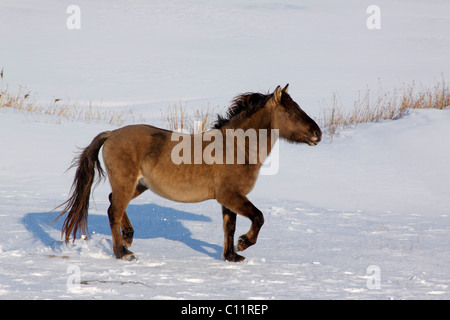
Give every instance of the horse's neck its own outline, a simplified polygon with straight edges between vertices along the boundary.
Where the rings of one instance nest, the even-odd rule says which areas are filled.
[[[245,135],[247,133],[253,133],[247,130],[252,130],[256,134],[257,140],[257,145],[255,146],[258,153],[258,165],[261,166],[269,155],[274,145],[278,139],[278,129],[272,129],[271,119],[270,115],[267,115],[266,110],[262,110],[251,117],[242,122],[240,125],[235,128],[228,128],[233,130],[242,129]]]

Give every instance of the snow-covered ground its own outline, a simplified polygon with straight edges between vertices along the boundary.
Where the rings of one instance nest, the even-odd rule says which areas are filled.
[[[94,191],[94,202],[90,211],[89,226],[92,237],[89,241],[80,240],[67,246],[60,241],[60,223],[50,224],[57,214],[49,211],[66,199],[73,173],[62,174],[72,158],[75,145],[85,146],[94,135],[109,126],[77,123],[56,124],[38,122],[21,113],[2,110],[0,117],[1,134],[9,137],[0,140],[2,152],[0,190],[0,298],[118,298],[228,299],[366,298],[397,299],[450,297],[450,256],[448,246],[450,223],[450,192],[448,187],[450,147],[450,140],[443,138],[450,134],[450,110],[431,110],[413,111],[399,120],[365,125],[344,131],[331,145],[327,140],[315,148],[281,143],[279,175],[263,176],[249,197],[265,213],[266,221],[257,244],[246,251],[247,261],[239,264],[223,262],[220,258],[223,238],[220,206],[214,201],[195,204],[181,204],[162,199],[148,192],[132,202],[128,211],[135,229],[135,239],[132,248],[138,259],[131,262],[118,261],[113,257],[107,212],[109,187],[105,182]],[[238,235],[246,231],[250,224],[243,218],[238,218]],[[368,268],[372,266],[379,268],[375,275]],[[77,278],[81,285],[71,286]]]
[[[146,191],[127,208],[136,233],[132,249],[138,259],[130,263],[114,259],[107,215],[109,184],[103,182],[95,191],[89,217],[90,239],[65,246],[60,240],[61,222],[50,224],[58,213],[49,211],[67,199],[74,171],[65,172],[78,147],[85,147],[98,132],[115,128],[104,122],[61,121],[44,116],[3,109],[0,115],[0,299],[310,299],[450,299],[450,251],[448,247],[450,226],[450,139],[450,110],[411,110],[397,120],[366,124],[342,131],[331,144],[327,138],[316,147],[280,143],[280,172],[271,176],[261,176],[249,198],[264,212],[266,220],[257,244],[244,252],[246,262],[235,264],[221,261],[223,237],[220,207],[214,200],[195,204],[174,203]],[[181,101],[189,107],[226,106],[235,94],[247,91],[266,91],[289,82],[291,95],[310,114],[318,116],[321,101],[337,91],[346,105],[366,86],[389,90],[415,80],[429,86],[442,75],[449,79],[450,35],[450,4],[445,1],[381,1],[381,30],[366,29],[368,3],[357,1],[256,2],[252,1],[203,2],[151,1],[77,1],[81,11],[81,30],[66,29],[67,8],[73,2],[44,0],[0,3],[0,64],[11,92],[22,83],[44,104],[56,98],[93,102],[105,109],[132,110],[137,114],[144,114],[151,124],[161,125],[161,109]],[[249,222],[239,216],[236,236],[248,230]]]

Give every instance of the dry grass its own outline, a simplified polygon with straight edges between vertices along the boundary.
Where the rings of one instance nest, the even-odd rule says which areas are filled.
[[[412,84],[403,86],[399,91],[398,89],[388,92],[383,92],[381,85],[377,91],[373,92],[368,88],[354,101],[352,111],[347,111],[338,95],[334,93],[331,99],[330,103],[324,103],[320,119],[316,119],[323,130],[325,134],[329,135],[331,141],[338,132],[344,128],[350,126],[355,126],[362,123],[375,122],[400,118],[405,109],[424,109],[429,108],[442,109],[450,105],[450,90],[443,77],[442,80],[438,82],[432,87],[420,86],[413,82]],[[163,121],[170,130],[191,133],[205,131],[210,128],[215,116],[209,107],[205,110],[197,110],[193,117],[188,115],[186,104],[183,106],[181,102],[169,107],[163,115]]]
[[[206,109],[198,109],[192,114],[194,115],[189,115],[186,104],[184,105],[180,102],[168,107],[166,111],[162,113],[162,122],[166,124],[166,127],[170,130],[179,132],[192,133],[198,133],[206,131],[211,127],[213,120],[214,115],[213,110],[214,109],[207,105]]]
[[[212,125],[215,120],[215,117],[214,108],[210,108],[209,104],[205,109],[196,110],[194,114],[194,123],[193,132],[197,133],[206,131],[211,128]]]
[[[333,94],[330,104],[326,104],[322,115],[318,121],[324,132],[330,136],[331,142],[338,131],[346,127],[363,123],[395,119],[400,118],[405,109],[426,109],[430,108],[439,109],[443,109],[450,105],[450,89],[446,84],[444,78],[443,79],[430,88],[421,85],[419,86],[414,83],[405,86],[400,90],[384,93],[381,88],[376,93],[372,93],[369,88],[353,102],[353,109],[349,112],[345,112],[341,101],[337,94]]]
[[[123,111],[105,111],[100,108],[93,105],[92,100],[88,106],[83,108],[75,101],[55,99],[46,106],[39,105],[32,96],[31,92],[22,86],[19,86],[17,92],[11,92],[7,86],[4,86],[4,71],[2,67],[0,71],[0,110],[3,108],[9,108],[18,111],[38,115],[47,115],[54,119],[59,123],[64,120],[74,121],[82,121],[88,123],[102,121],[106,121],[111,124],[119,126],[123,125],[129,118],[135,118],[131,110],[129,112]]]
[[[26,102],[26,101],[29,97],[29,93],[24,94],[23,92],[23,88],[24,87],[20,86],[17,94],[12,94],[8,92],[8,87],[4,88],[3,90],[3,85],[0,90],[0,108],[6,107],[16,109],[22,110],[27,103]]]
[[[381,88],[376,92],[372,92],[368,87],[354,102],[352,111],[344,111],[349,109],[344,107],[338,95],[334,93],[329,103],[324,102],[321,115],[317,121],[325,133],[330,136],[331,142],[340,129],[350,126],[355,126],[361,123],[373,122],[396,119],[401,117],[405,109],[425,109],[429,108],[442,109],[450,105],[450,90],[443,77],[432,87],[427,87],[414,83],[386,93]],[[90,103],[88,107],[81,108],[77,102],[67,101],[56,99],[47,106],[42,106],[37,103],[26,88],[19,86],[17,92],[11,93],[8,88],[3,85],[3,68],[0,72],[0,109],[7,108],[38,115],[48,115],[57,121],[68,120],[82,121],[86,123],[104,121],[114,125],[120,126],[127,122],[135,123],[136,119],[132,112],[104,110]],[[192,133],[203,132],[210,128],[214,120],[214,109],[208,105],[205,109],[200,109],[188,114],[187,106],[180,102],[169,107],[162,115],[162,122],[166,124],[167,128],[173,131]],[[137,120],[144,124],[145,120],[141,115]]]
[[[63,101],[60,99],[56,99],[46,106],[39,105],[32,97],[30,93],[21,86],[19,88],[16,93],[11,93],[7,87],[0,86],[0,108],[10,108],[19,111],[36,115],[49,115],[59,123],[64,120],[73,121],[82,121],[87,123],[105,121],[110,124],[120,126],[124,124],[130,117],[134,119],[131,109],[129,112],[123,111],[113,111],[109,110],[105,111],[98,107],[94,106],[92,102],[90,102],[88,107],[81,108],[76,101]]]
[[[168,107],[165,113],[161,111],[162,115],[162,122],[166,124],[168,129],[173,131],[182,132],[187,131],[188,126],[188,122],[186,110],[186,106],[183,106],[181,102]]]

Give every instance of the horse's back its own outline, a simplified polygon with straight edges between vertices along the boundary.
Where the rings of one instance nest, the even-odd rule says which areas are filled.
[[[164,143],[165,141],[170,140],[170,131],[161,129],[148,125],[130,125],[114,130],[105,143],[103,149],[103,157],[106,165],[114,165],[119,162],[128,163],[134,167],[140,166],[143,160],[148,154],[150,152],[158,152],[158,147],[160,148]]]

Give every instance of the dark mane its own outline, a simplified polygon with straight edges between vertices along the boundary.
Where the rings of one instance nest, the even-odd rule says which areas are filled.
[[[213,126],[214,129],[220,129],[224,126],[230,123],[231,119],[239,116],[247,118],[249,117],[262,108],[263,108],[267,101],[267,99],[273,94],[251,93],[245,93],[238,96],[233,100],[232,105],[228,109],[225,117],[220,116],[222,115],[217,115],[217,119]]]

